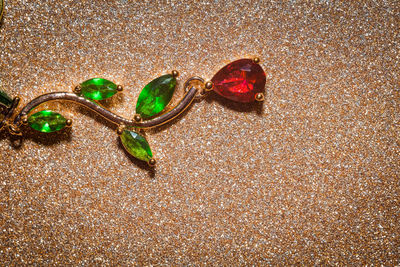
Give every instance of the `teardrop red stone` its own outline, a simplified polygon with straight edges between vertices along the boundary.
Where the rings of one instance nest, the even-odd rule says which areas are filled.
[[[257,64],[251,59],[240,59],[227,65],[217,72],[211,80],[214,85],[214,91],[224,97],[234,101],[247,103],[255,100],[257,93],[263,93],[266,81],[266,77],[265,73],[259,64]]]

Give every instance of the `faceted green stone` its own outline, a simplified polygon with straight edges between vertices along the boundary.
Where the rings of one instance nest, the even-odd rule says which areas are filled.
[[[50,110],[45,110],[38,112],[30,116],[29,115],[28,122],[29,126],[34,129],[41,132],[48,133],[58,131],[62,129],[66,126],[66,120],[61,114],[54,112]]]
[[[129,153],[136,158],[147,162],[153,157],[150,147],[148,143],[145,138],[135,132],[127,130],[125,130],[120,137],[123,145],[127,151]]]
[[[117,85],[110,81],[105,79],[99,78],[93,78],[82,83],[81,86],[81,94],[86,98],[94,100],[103,100],[112,96],[117,93]]]
[[[146,85],[141,92],[138,99],[136,106],[136,113],[141,115],[142,118],[145,119],[156,115],[162,111],[166,107],[170,101],[173,95],[175,89],[176,83],[176,78],[169,74],[168,75],[164,75],[155,79]]]
[[[0,103],[8,107],[10,107],[12,103],[12,99],[4,92],[0,90]]]

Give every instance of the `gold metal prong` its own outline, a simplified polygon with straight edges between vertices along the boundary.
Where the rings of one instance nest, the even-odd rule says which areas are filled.
[[[73,92],[77,94],[80,94],[81,92],[81,85],[77,85],[74,89]]]
[[[179,72],[177,70],[173,70],[171,73],[173,77],[178,77],[179,76]]]
[[[255,97],[255,100],[258,101],[264,101],[264,94],[262,93],[257,93]]]
[[[17,136],[22,136],[21,129],[20,131],[19,127],[16,126],[12,124],[8,126],[10,134]]]
[[[208,92],[209,91],[213,90],[214,85],[212,81],[207,81],[205,84],[205,88]]]
[[[260,58],[258,57],[254,57],[253,60],[253,62],[257,64],[260,63]]]
[[[134,119],[137,123],[138,122],[142,121],[142,118],[140,114],[136,114],[134,115]]]
[[[117,129],[117,133],[118,135],[122,135],[122,134],[124,131],[126,127],[124,126],[126,125],[119,125],[119,127]]]
[[[117,91],[119,91],[119,92],[123,91],[123,86],[122,85],[118,85],[117,87]]]
[[[148,161],[148,165],[152,167],[156,165],[156,160],[153,158]]]
[[[71,126],[72,126],[73,121],[71,120],[73,119],[67,119],[66,122],[66,126],[70,127]]]
[[[27,125],[28,123],[28,119],[27,115],[24,115],[21,119],[22,124]]]

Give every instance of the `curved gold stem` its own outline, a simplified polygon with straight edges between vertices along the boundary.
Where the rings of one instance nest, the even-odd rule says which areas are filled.
[[[185,110],[193,101],[198,91],[195,87],[191,87],[178,104],[178,105],[166,113],[153,119],[144,121],[138,121],[134,119],[130,120],[113,113],[110,111],[87,99],[79,96],[74,93],[62,92],[51,93],[39,96],[28,103],[15,118],[13,124],[18,127],[21,125],[22,121],[21,122],[22,117],[27,116],[30,111],[37,106],[46,102],[58,100],[62,100],[74,102],[86,107],[102,116],[109,121],[118,125],[125,125],[126,127],[147,128],[155,127],[163,124],[175,118]]]
[[[8,121],[12,116],[14,112],[18,106],[19,102],[20,102],[20,98],[19,97],[15,97],[10,107],[8,108],[6,113],[4,113],[4,116],[1,122],[0,123],[0,130],[6,125],[9,123]]]

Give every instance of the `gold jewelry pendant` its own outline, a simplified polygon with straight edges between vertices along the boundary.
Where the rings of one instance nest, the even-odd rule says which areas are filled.
[[[16,113],[20,99],[16,96],[13,100],[5,93],[0,91],[0,113],[3,117],[0,122],[0,128],[7,129],[11,135],[22,136],[26,125],[39,132],[48,133],[59,131],[72,125],[72,120],[66,118],[60,114],[51,110],[44,110],[33,112],[38,106],[49,101],[62,100],[71,101],[80,104],[102,116],[117,126],[117,132],[126,151],[136,158],[145,161],[152,166],[156,163],[147,140],[139,133],[146,129],[159,126],[177,117],[197,98],[203,98],[207,92],[212,91],[230,100],[245,103],[264,100],[264,89],[266,81],[266,75],[259,63],[259,58],[252,59],[242,59],[232,62],[221,69],[207,83],[203,78],[197,77],[189,78],[184,84],[185,94],[176,107],[169,110],[165,110],[173,97],[179,73],[175,70],[170,73],[157,78],[148,83],[142,90],[138,98],[136,106],[136,114],[129,119],[120,116],[103,107],[99,101],[109,98],[122,91],[123,87],[103,78],[95,78],[87,80],[75,87],[74,92],[55,92],[42,95],[32,100]]]

